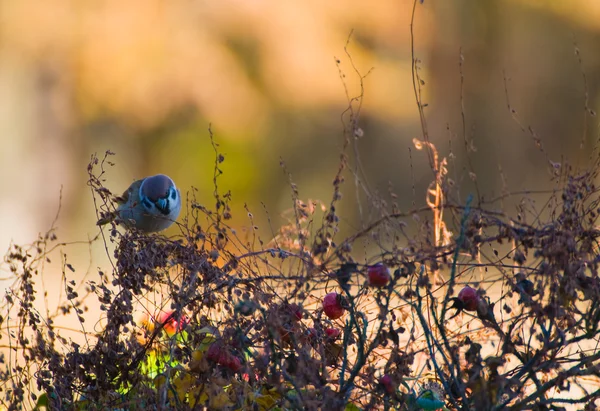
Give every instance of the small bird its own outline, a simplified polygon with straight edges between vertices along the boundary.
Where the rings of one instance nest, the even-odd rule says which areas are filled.
[[[103,225],[112,221],[116,221],[123,224],[128,228],[134,228],[146,233],[162,231],[172,225],[179,215],[181,208],[181,196],[172,179],[165,175],[159,174],[135,181],[130,186],[120,197],[116,197],[117,209],[99,220],[96,225]]]

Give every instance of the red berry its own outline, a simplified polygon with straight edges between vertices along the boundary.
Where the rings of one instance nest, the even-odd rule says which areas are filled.
[[[225,365],[227,367],[231,370],[235,372],[238,372],[242,367],[241,361],[240,358],[234,355],[230,354],[228,359]]]
[[[179,321],[177,320],[177,316],[175,316],[173,311],[167,312],[161,312],[159,318],[159,322],[163,324],[163,329],[170,338],[178,332],[182,331],[184,327],[189,323],[188,319],[184,315],[180,315]]]
[[[325,329],[325,331],[326,336],[330,339],[337,339],[340,335],[341,333],[339,329],[333,328],[329,328]]]
[[[211,344],[206,353],[207,360],[208,359],[212,361],[217,362],[218,362],[221,352],[221,347],[218,343],[214,343],[212,344]]]
[[[379,263],[368,267],[368,271],[367,271],[369,283],[371,286],[378,287],[383,287],[387,285],[391,278],[390,272],[387,266],[383,263]]]
[[[289,308],[290,312],[292,315],[292,319],[296,321],[300,321],[302,319],[303,315],[303,309],[301,305],[294,303],[290,304],[289,303]]]
[[[466,286],[460,291],[458,295],[458,299],[462,302],[464,310],[469,311],[476,311],[480,300],[479,296],[476,289],[469,287],[471,286]]]
[[[217,362],[220,365],[224,366],[228,366],[229,364],[230,355],[227,351],[223,350],[221,350],[218,357]]]
[[[235,372],[238,372],[242,368],[242,364],[240,358],[233,354],[225,347],[221,344],[217,342],[211,344],[206,353],[206,358],[224,367],[226,367]]]
[[[379,384],[384,388],[387,393],[392,394],[395,390],[394,385],[392,379],[390,375],[384,374],[379,380]]]
[[[326,295],[323,300],[323,309],[325,314],[331,319],[337,319],[341,317],[344,313],[345,309],[342,305],[342,296],[335,292],[333,292]]]

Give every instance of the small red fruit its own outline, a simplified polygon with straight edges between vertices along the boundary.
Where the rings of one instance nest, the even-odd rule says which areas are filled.
[[[162,312],[160,313],[158,321],[163,324],[163,328],[167,335],[170,337],[174,336],[176,333],[182,331],[187,325],[189,321],[185,315],[180,315],[179,322],[173,310],[168,312]]]
[[[224,365],[231,370],[235,372],[238,372],[242,367],[241,361],[240,358],[232,354],[229,354],[229,357]]]
[[[206,358],[209,360],[214,362],[235,372],[238,372],[242,368],[242,364],[240,358],[232,353],[225,347],[221,344],[217,342],[211,344],[206,353]]]
[[[296,321],[300,321],[302,319],[303,315],[303,308],[300,304],[293,303],[288,306],[290,312],[292,316],[292,319]]]
[[[341,333],[339,329],[333,328],[327,328],[326,330],[325,328],[325,333],[328,339],[333,339],[331,340],[337,339],[340,335]]]
[[[383,287],[387,285],[391,279],[391,275],[389,270],[387,266],[383,263],[379,263],[372,266],[369,266],[367,271],[369,283],[369,285],[376,287]]]
[[[462,309],[468,311],[476,311],[480,300],[477,290],[469,286],[466,286],[459,292],[458,297],[462,304]]]
[[[206,353],[206,358],[212,361],[217,362],[218,362],[222,349],[221,345],[217,343],[212,343],[214,344],[211,344]]]
[[[331,319],[338,319],[344,314],[345,310],[342,304],[343,298],[341,295],[335,292],[327,294],[324,298],[322,304],[324,313]]]
[[[388,394],[391,394],[395,392],[395,390],[393,382],[391,376],[387,374],[386,374],[379,378],[379,383],[385,390]]]
[[[225,366],[227,366],[229,362],[230,355],[225,349],[221,349],[219,353],[218,358],[216,362],[220,365]]]

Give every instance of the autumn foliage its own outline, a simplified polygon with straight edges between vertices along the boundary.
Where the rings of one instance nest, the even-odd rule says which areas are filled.
[[[437,244],[432,241],[431,207],[387,214],[347,239],[334,241],[336,197],[322,215],[320,228],[310,235],[304,228],[315,223],[319,208],[296,199],[295,231],[283,228],[279,237],[257,249],[247,248],[228,225],[228,196],[217,196],[218,208],[211,212],[192,199],[189,214],[180,224],[181,235],[171,238],[111,228],[105,241],[114,245],[113,270],[85,283],[85,297],[75,292],[75,280],[66,281],[66,300],[58,314],[43,316],[33,308],[38,268],[56,239],[52,231],[28,249],[15,245],[6,258],[19,282],[6,296],[2,318],[2,337],[15,355],[3,358],[3,401],[8,409],[18,409],[26,403],[53,409],[259,409],[505,409],[556,409],[569,404],[591,404],[600,394],[593,386],[598,383],[598,354],[600,283],[597,273],[599,232],[596,228],[598,192],[592,183],[596,170],[562,177],[562,187],[550,196],[556,205],[549,219],[527,223],[524,213],[515,217],[474,204],[472,197],[464,204],[444,203],[454,225],[442,227],[446,239]],[[84,331],[87,345],[68,341],[53,324],[57,315],[77,315],[83,324],[89,299],[97,299],[104,314],[99,332]],[[106,159],[92,159],[89,183],[101,208],[110,206],[110,193],[101,185]],[[379,249],[363,263],[354,258],[353,247],[375,242]],[[397,223],[412,220],[419,229],[413,238],[403,237]],[[161,302],[152,312],[152,300]],[[336,191],[343,179],[336,177]]]
[[[429,159],[433,178],[422,205],[402,212],[396,203],[369,196],[378,212],[342,238],[339,209],[352,167],[348,154],[362,132],[358,126],[360,99],[349,99],[340,166],[332,178],[332,195],[327,204],[301,200],[297,186],[290,180],[293,219],[266,240],[252,228],[243,235],[231,225],[231,194],[221,192],[218,181],[224,156],[217,152],[214,169],[215,185],[209,208],[191,189],[176,236],[148,235],[114,225],[100,235],[112,263],[82,281],[63,253],[62,263],[65,298],[56,311],[41,312],[34,307],[45,265],[57,251],[66,252],[52,229],[29,247],[14,245],[4,259],[15,281],[0,305],[0,342],[6,350],[0,358],[0,404],[7,409],[114,410],[163,409],[258,410],[557,410],[575,406],[591,410],[600,395],[600,279],[598,275],[600,195],[595,185],[600,167],[600,156],[594,157],[588,170],[575,172],[567,165],[548,164],[554,189],[544,193],[546,209],[543,213],[527,206],[528,194],[506,193],[503,197],[523,198],[515,212],[496,208],[497,199],[485,200],[476,191],[463,199],[448,172],[448,161],[428,138],[416,73],[415,88],[424,137],[413,141],[414,148]],[[104,176],[112,155],[91,158],[88,181],[98,212],[111,211],[113,195],[105,185]],[[72,315],[80,322],[79,340],[64,337],[57,320]],[[102,318],[91,318],[91,303],[99,305]]]

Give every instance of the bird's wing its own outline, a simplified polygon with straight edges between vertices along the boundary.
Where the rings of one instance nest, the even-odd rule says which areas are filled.
[[[140,179],[131,184],[125,192],[120,196],[114,198],[115,203],[119,206],[126,204],[134,193],[139,190],[142,183],[143,179]],[[118,211],[111,211],[102,216],[99,221],[98,219],[97,225],[101,226],[113,221],[118,217]]]
[[[131,184],[124,192],[121,196],[115,197],[115,201],[118,205],[122,205],[127,203],[129,200],[131,195],[137,191],[138,191],[144,179],[140,179]]]

